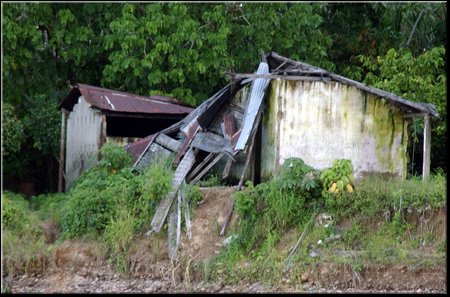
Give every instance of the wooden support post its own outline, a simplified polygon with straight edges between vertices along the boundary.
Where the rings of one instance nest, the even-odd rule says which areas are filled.
[[[430,119],[430,115],[426,114],[424,117],[424,129],[423,136],[424,134],[423,145],[423,164],[422,175],[422,179],[425,180],[427,179],[430,173],[430,159],[431,137]]]
[[[65,152],[66,132],[67,114],[67,110],[63,109],[61,111],[61,126],[60,147],[60,157],[59,168],[58,187],[58,191],[59,193],[63,192],[64,186],[65,156]]]
[[[251,141],[247,154],[247,156],[242,173],[240,179],[239,183],[237,187],[237,190],[240,191],[242,187],[245,174],[248,168],[250,161],[251,158],[252,160],[253,150],[254,144],[257,132],[258,127],[260,123],[261,113],[261,111],[260,111],[257,116],[255,126],[256,124],[256,129],[253,129],[253,133],[251,137]]]

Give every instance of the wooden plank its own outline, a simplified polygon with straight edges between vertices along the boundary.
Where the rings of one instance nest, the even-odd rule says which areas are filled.
[[[195,160],[195,154],[192,149],[189,149],[177,168],[175,172],[174,177],[172,180],[172,192],[168,193],[163,199],[158,206],[156,210],[153,218],[151,224],[151,229],[145,234],[149,235],[154,232],[159,232],[166,218],[170,208],[172,204],[177,191],[179,187],[185,178],[185,177],[193,165]]]
[[[223,171],[222,175],[222,179],[225,179],[229,177],[231,170],[233,163],[234,165],[234,160],[230,157],[229,157]]]
[[[240,79],[243,78],[250,78],[245,82],[249,82],[259,78],[275,79],[280,78],[287,80],[309,81],[324,81],[328,82],[332,80],[331,79],[327,77],[315,76],[310,76],[290,75],[286,75],[264,74],[236,74],[236,78]]]
[[[232,199],[230,199],[230,203],[229,203],[227,215],[225,219],[224,223],[221,230],[219,234],[219,236],[223,236],[225,234],[226,228],[230,222],[234,207],[234,200]]]
[[[191,145],[204,151],[212,153],[228,152],[230,154],[234,153],[233,152],[230,141],[220,136],[210,132],[198,132],[194,138]]]
[[[210,153],[192,172],[188,175],[186,179],[189,180],[191,180],[195,175],[196,174],[210,161],[215,154],[214,153]]]
[[[408,113],[410,114],[405,114],[404,113],[403,118],[407,119],[408,118],[421,117],[427,115],[427,113]]]
[[[169,257],[172,261],[173,260],[175,256],[177,247],[176,240],[176,236],[177,236],[176,232],[177,226],[177,208],[174,203],[170,208],[170,211],[168,217],[168,251]]]
[[[155,142],[164,147],[167,149],[171,150],[172,152],[176,152],[180,150],[182,145],[180,142],[170,137],[163,133],[159,133],[155,140]]]
[[[190,184],[196,184],[201,178],[205,174],[221,159],[224,154],[225,153],[221,153],[217,155],[215,159],[202,170],[195,178],[190,181]]]
[[[244,166],[240,179],[237,189],[240,190],[241,190],[243,183],[244,177],[249,165],[250,161],[251,157],[252,159],[252,154],[256,136],[256,131],[259,125],[261,117],[261,109],[257,115],[256,122],[256,124],[252,130],[250,147],[248,149],[246,160]]]
[[[430,169],[430,159],[431,137],[430,118],[429,114],[428,114],[424,116],[424,127],[423,138],[424,136],[423,143],[423,162],[422,175],[422,179],[425,180],[429,177]]]
[[[182,200],[184,211],[184,215],[186,227],[186,236],[188,240],[190,240],[192,236],[191,229],[190,207],[189,202],[189,197],[182,192],[183,193]],[[182,187],[184,190],[185,186],[185,182],[184,180]]]

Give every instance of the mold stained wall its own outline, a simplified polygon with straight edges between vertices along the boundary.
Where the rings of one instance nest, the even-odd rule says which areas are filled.
[[[266,99],[264,112],[261,149],[261,176],[263,180],[267,180],[277,171],[284,160],[290,157],[298,157],[303,159],[305,163],[318,169],[323,169],[331,166],[333,160],[343,158],[352,160],[355,178],[359,178],[372,174],[380,174],[405,178],[407,166],[407,123],[401,111],[383,99],[354,87],[336,82],[327,82],[292,81],[277,79],[272,81],[271,89]]]
[[[73,183],[81,174],[81,173],[90,168],[97,162],[97,151],[101,145],[102,125],[102,115],[91,108],[87,102],[81,96],[78,102],[68,116],[67,123],[66,148],[66,166],[65,171],[66,191]]]

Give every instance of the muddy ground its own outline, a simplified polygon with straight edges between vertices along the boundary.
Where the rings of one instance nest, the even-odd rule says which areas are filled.
[[[188,241],[183,233],[178,257],[184,260],[178,265],[170,262],[167,253],[167,242],[164,236],[158,234],[138,239],[130,250],[127,259],[130,270],[128,275],[122,274],[111,268],[105,258],[105,252],[92,242],[77,242],[67,241],[58,246],[53,252],[53,256],[35,267],[30,267],[27,273],[19,273],[14,276],[3,276],[2,289],[6,288],[12,293],[114,293],[118,292],[131,293],[182,292],[236,293],[241,292],[255,293],[272,292],[298,292],[311,293],[328,292],[335,293],[344,292],[357,293],[446,293],[446,267],[418,268],[394,265],[390,265],[380,268],[364,268],[356,274],[350,267],[331,263],[323,263],[313,271],[305,272],[299,282],[293,283],[290,279],[282,280],[280,286],[267,286],[260,282],[229,286],[218,280],[207,283],[200,281],[194,275],[190,275],[189,264],[198,261],[205,260],[217,254],[225,238],[218,235],[227,213],[230,195],[235,189],[223,187],[222,188],[202,189],[203,199],[199,204],[192,219],[192,238]],[[235,225],[237,218],[234,214],[231,220],[230,229]]]

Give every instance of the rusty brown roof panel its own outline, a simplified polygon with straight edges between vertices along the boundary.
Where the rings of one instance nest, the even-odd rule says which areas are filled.
[[[187,105],[174,98],[160,95],[148,96],[142,96],[111,90],[83,84],[78,84],[78,86],[73,88],[69,94],[61,103],[59,107],[71,110],[77,102],[79,97],[83,96],[90,105],[104,111],[135,113],[158,114],[181,114],[186,115],[195,109]]]
[[[125,146],[126,151],[132,156],[133,165],[151,141],[152,142],[157,134],[157,133],[150,135]]]

